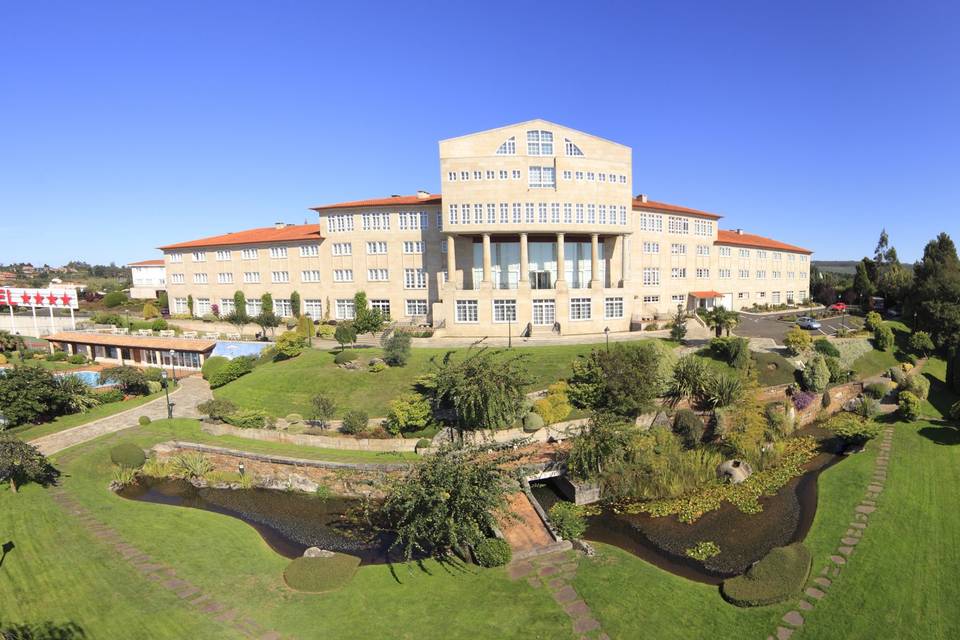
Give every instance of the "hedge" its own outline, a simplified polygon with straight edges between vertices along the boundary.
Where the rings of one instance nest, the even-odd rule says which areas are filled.
[[[222,416],[223,421],[233,426],[244,429],[259,429],[268,428],[273,425],[273,420],[267,413],[261,410],[243,410],[229,415]]]
[[[252,371],[254,367],[254,361],[251,357],[236,357],[218,370],[211,374],[209,381],[211,387],[216,388],[227,384]]]
[[[795,596],[801,592],[810,572],[812,556],[803,543],[797,543],[784,547],[778,547],[771,550],[768,555],[749,568],[745,574],[723,581],[721,588],[722,596],[732,604],[743,607],[763,606],[781,602]]]
[[[287,585],[292,589],[303,592],[316,593],[332,591],[341,588],[349,583],[360,564],[360,558],[347,554],[337,553],[331,557],[302,557],[294,559],[287,567],[284,572],[284,578]]]
[[[227,358],[222,356],[212,356],[207,358],[203,365],[202,364],[201,372],[203,379],[209,381],[212,375],[219,371],[231,361]]]
[[[492,567],[503,566],[509,563],[512,557],[512,552],[508,543],[504,540],[497,538],[485,538],[476,545],[473,550],[475,558],[478,564],[484,567]]]
[[[110,458],[113,463],[122,467],[134,469],[142,467],[146,460],[146,457],[142,449],[132,443],[122,443],[110,449]]]

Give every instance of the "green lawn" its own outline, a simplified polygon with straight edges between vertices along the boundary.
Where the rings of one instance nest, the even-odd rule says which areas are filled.
[[[311,414],[311,397],[322,392],[331,396],[337,404],[337,417],[352,409],[362,409],[372,417],[387,416],[389,402],[398,395],[411,390],[417,377],[432,370],[431,358],[441,359],[448,350],[462,353],[466,349],[417,348],[412,350],[411,359],[405,367],[390,368],[379,373],[370,373],[365,369],[354,371],[340,369],[333,362],[335,351],[309,350],[294,359],[262,365],[249,374],[215,391],[217,397],[226,398],[245,408],[263,409],[278,418],[290,413]],[[597,348],[603,348],[603,344],[515,347],[514,352],[528,354],[528,368],[534,379],[531,389],[540,389],[569,375],[572,360]],[[360,349],[361,362],[383,355],[380,348]]]
[[[8,362],[11,365],[35,366],[53,371],[59,371],[74,370],[85,366],[81,365],[72,364],[66,361],[48,361],[44,359],[39,359],[29,358],[25,361],[21,361],[18,353],[14,351]]]
[[[756,368],[759,384],[764,387],[794,383],[796,368],[782,356],[776,353],[768,352],[754,352],[750,354]],[[709,347],[704,347],[695,353],[699,356],[705,358],[712,368],[732,374],[736,374],[736,369],[724,360],[714,355]]]
[[[897,321],[885,321],[893,329],[895,337],[895,345],[892,351],[880,351],[875,349],[861,356],[854,362],[852,367],[858,379],[862,379],[876,376],[906,360],[905,344],[910,332],[904,323]]]

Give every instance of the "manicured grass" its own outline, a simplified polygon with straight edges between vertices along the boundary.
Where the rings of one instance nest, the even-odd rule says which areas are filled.
[[[154,394],[132,398],[124,401],[99,405],[84,413],[78,413],[61,416],[49,422],[37,425],[23,425],[7,431],[23,440],[30,440],[71,428],[135,408],[164,395],[162,391]]]
[[[462,354],[467,349],[415,348],[406,367],[389,368],[379,373],[370,373],[365,368],[355,371],[341,369],[332,362],[336,351],[309,350],[294,359],[261,365],[251,373],[213,392],[217,397],[228,399],[245,408],[263,409],[278,418],[290,413],[311,414],[311,397],[321,392],[330,395],[337,404],[337,418],[352,409],[363,409],[371,417],[387,416],[389,401],[403,393],[412,390],[417,377],[434,370],[431,358],[441,359],[449,351]],[[590,353],[593,349],[603,348],[603,344],[515,347],[511,352],[527,354],[528,370],[534,379],[530,389],[541,389],[561,378],[569,377],[571,364],[578,357]],[[361,363],[382,355],[381,349],[359,349]]]
[[[874,349],[856,359],[853,364],[852,368],[859,380],[879,375],[893,366],[897,366],[906,359],[906,353],[903,348],[910,332],[904,323],[897,321],[887,321],[886,324],[893,329],[895,336],[895,347],[890,351],[881,351]]]
[[[763,387],[782,385],[791,383],[795,381],[795,367],[780,354],[768,352],[754,352],[750,354],[756,368],[759,384]],[[724,360],[715,356],[708,347],[699,350],[696,354],[706,359],[713,368],[719,371],[724,371],[732,374],[736,373],[736,369]]]
[[[39,367],[53,371],[59,371],[74,370],[84,366],[70,363],[66,361],[49,361],[42,359],[27,358],[26,360],[21,361],[17,352],[14,352],[8,362],[11,365],[18,365]]]

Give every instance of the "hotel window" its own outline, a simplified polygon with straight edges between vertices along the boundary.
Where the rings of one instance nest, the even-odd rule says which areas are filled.
[[[403,241],[403,250],[405,254],[422,254],[424,250],[424,243],[421,241]]]
[[[461,180],[465,181],[469,180],[470,174],[468,171],[462,171],[461,170],[460,175]]]
[[[513,203],[512,210],[512,215],[513,223],[517,224],[521,222],[521,203]]]
[[[390,230],[390,214],[387,212],[370,212],[362,214],[362,230]]]
[[[533,324],[539,326],[549,326],[555,324],[555,301],[547,299],[533,299]]]
[[[192,258],[194,262],[205,262],[206,258],[205,252],[200,251],[196,251],[192,253]]]
[[[538,222],[542,224],[547,224],[547,204],[542,202],[538,204]]]
[[[336,319],[341,320],[353,320],[355,317],[355,309],[353,299],[336,299]]]
[[[353,282],[353,269],[335,269],[333,273],[334,282]]]
[[[792,261],[791,262],[795,261],[796,256],[793,254],[787,254],[788,256],[788,261]]]
[[[170,253],[169,256],[170,262],[174,263],[178,263],[182,262],[182,254],[180,253]]]
[[[515,322],[517,318],[516,300],[495,299],[493,302],[493,322],[500,323]]]
[[[437,211],[436,216],[436,225],[438,230],[442,230],[443,226],[442,219],[442,213],[441,211]]]
[[[305,270],[301,272],[301,282],[320,282],[320,270]]]
[[[663,232],[663,222],[662,215],[642,212],[639,217],[640,219],[640,231]]]
[[[372,299],[370,302],[371,309],[378,310],[384,319],[389,320],[391,316],[390,299]]]
[[[216,259],[219,261],[227,261],[231,260],[231,251],[227,250],[216,250]]]
[[[555,171],[554,167],[546,166],[531,166],[528,170],[529,184],[527,185],[531,188],[553,188],[556,186]]]
[[[304,313],[313,319],[317,320],[322,318],[323,314],[323,304],[321,299],[304,299]]]
[[[795,272],[791,271],[789,272],[787,272],[787,278],[791,280],[795,279]]]
[[[800,274],[800,279],[807,279],[807,272],[803,271],[801,271]]]
[[[697,256],[710,256],[710,249],[708,245],[704,245],[700,244],[702,245],[697,245]]]
[[[567,156],[582,156],[584,155],[581,149],[574,143],[570,140],[565,138],[564,140],[565,144],[565,151]]]
[[[598,224],[606,224],[606,205],[598,205]]]
[[[563,208],[564,223],[571,224],[573,220],[572,216],[572,212],[573,208],[571,203],[564,203]]]
[[[449,223],[452,225],[458,224],[458,205],[450,204],[448,210],[448,215]]]
[[[505,224],[509,223],[509,203],[500,203],[500,223]]]
[[[194,273],[193,280],[194,284],[208,284],[208,275],[205,273]]]
[[[246,249],[242,249],[241,254],[241,258],[244,260],[254,260],[258,258],[258,250],[254,248],[248,248]]]
[[[175,273],[170,276],[171,280],[171,284],[183,284],[185,280],[184,279],[184,274],[180,273]]]
[[[262,301],[258,298],[253,299],[248,299],[246,302],[246,311],[249,316],[254,317],[260,314],[262,310]]]
[[[622,297],[607,297],[604,301],[604,315],[605,319],[618,319],[623,317],[624,313],[624,303]]]
[[[482,180],[482,172],[476,169],[473,173],[473,179],[476,180]]]
[[[280,317],[292,317],[293,313],[292,304],[290,299],[278,298],[274,300],[274,310],[276,315]]]
[[[370,281],[377,282],[388,281],[388,269],[382,268],[372,268],[368,270],[367,280]]]
[[[563,180],[567,181],[572,180],[572,175],[573,177],[572,171],[568,170],[563,170],[562,175]]]
[[[764,279],[766,276],[766,272],[763,270],[758,270],[756,273],[756,278],[759,279]]]
[[[686,217],[672,216],[668,216],[668,233],[685,235],[689,233],[689,221]]]
[[[487,203],[487,224],[496,224],[496,204],[492,203]]]
[[[671,255],[686,255],[687,251],[687,247],[685,244],[677,243],[671,243]]]
[[[407,316],[427,316],[427,299],[407,299],[405,302],[405,310]]]
[[[299,248],[299,255],[302,257],[315,257],[319,256],[319,245],[315,244],[311,244],[309,245],[301,245]]]
[[[271,281],[274,283],[285,283],[289,282],[289,271],[273,271],[271,275]]]
[[[491,180],[495,179],[496,175],[496,172],[492,170],[486,170],[485,175],[486,179]]]
[[[627,211],[626,206],[621,205],[619,209],[620,219],[620,225],[627,225]]]
[[[749,270],[745,269],[740,269],[738,273],[738,277],[741,279],[748,279],[749,277]]]
[[[595,224],[596,218],[596,205],[592,204],[587,204],[587,220],[588,224]]]
[[[645,241],[643,244],[643,253],[652,254],[659,254],[659,243],[655,242]]]
[[[387,243],[384,241],[367,241],[366,244],[367,255],[381,255],[387,253]]]
[[[772,259],[775,260],[782,260],[782,253],[780,252],[773,252],[772,255]]]
[[[620,175],[619,178],[619,182],[622,184],[626,184],[627,182],[627,176],[623,175]]]
[[[440,252],[445,254],[446,252],[447,254],[447,243],[446,239],[444,239],[440,241]]]
[[[354,230],[354,218],[353,214],[338,214],[329,216],[328,221],[328,230],[331,232],[348,232]]]
[[[719,277],[722,279],[730,279],[731,277],[731,269],[727,268],[723,268],[719,269]]]
[[[576,171],[575,174],[575,179],[578,181],[582,181],[584,178],[584,172],[582,171]]]
[[[591,319],[591,298],[571,298],[569,308],[570,320],[587,320]]]
[[[764,259],[768,256],[766,256],[766,251],[764,250],[757,250],[756,253],[756,257],[759,259]]]
[[[587,172],[586,173],[586,180],[589,181],[595,181],[595,173],[590,171],[589,171]]]
[[[747,249],[739,249],[739,257],[742,258],[749,258],[750,256],[750,251]]]
[[[404,287],[407,289],[427,289],[427,274],[422,268],[406,268],[404,271]]]
[[[772,303],[775,304],[780,304],[780,300],[781,296],[779,291],[775,291],[777,292],[772,292]]]
[[[527,154],[533,156],[553,156],[553,133],[549,131],[539,130],[531,130],[527,132]]]
[[[481,224],[483,221],[483,204],[474,204],[474,222],[477,224]]]
[[[652,303],[659,303],[660,299],[660,295],[647,295],[643,297],[643,302],[647,304]]]
[[[710,278],[710,272],[709,268],[696,268],[696,277],[700,279]]]
[[[731,248],[729,247],[719,247],[719,256],[722,257],[730,257],[731,255]]]
[[[758,295],[759,298],[764,299],[766,296],[766,292],[759,292]]]
[[[559,203],[551,203],[550,208],[551,206],[551,223],[556,224],[560,223],[560,207]]]
[[[516,151],[516,142],[515,137],[511,137],[501,144],[496,153],[498,155],[515,155]]]
[[[774,279],[780,279],[781,275],[781,272],[779,271],[773,271],[771,272],[773,280]]]
[[[270,257],[275,259],[286,258],[288,255],[286,247],[270,247]]]
[[[786,294],[786,300],[787,304],[793,304],[794,302],[794,292],[792,291],[787,291]]]
[[[601,182],[606,182],[606,174],[602,172],[598,174],[598,181]]]
[[[738,295],[738,299],[748,299],[749,297],[749,293],[745,292],[739,292]]]
[[[702,236],[712,236],[713,230],[713,223],[709,221],[699,219],[695,219],[694,224],[695,234]]]
[[[182,297],[178,297],[174,299],[174,313],[180,314],[184,314],[189,312],[187,301],[187,299]]]
[[[231,284],[234,280],[232,272],[219,272],[217,278],[218,284]]]
[[[534,223],[534,207],[533,203],[525,203],[525,222],[529,224]]]
[[[352,243],[332,243],[332,256],[348,256],[352,255]]]
[[[643,286],[655,286],[660,284],[660,269],[653,267],[646,267],[643,270],[642,278],[643,277]]]
[[[576,219],[577,224],[584,224],[584,205],[579,203],[575,205]]]
[[[614,183],[617,181],[617,177],[616,174],[610,173],[608,178],[610,183]]]
[[[478,322],[478,300],[457,300],[455,306],[455,314],[456,322],[461,323],[473,323]]]
[[[508,179],[510,173],[506,170],[501,170],[503,169],[499,170],[499,179],[504,180]]]
[[[457,176],[456,172],[450,171],[452,172],[448,172],[448,181],[456,181],[457,177]]]
[[[234,300],[231,298],[220,298],[219,308],[220,314],[224,316],[233,313],[236,309]]]
[[[802,262],[806,262],[807,260],[807,256],[800,256],[800,261]]]
[[[517,180],[521,179],[521,171],[518,169],[513,169],[511,175],[512,179]]]
[[[684,267],[675,267],[671,269],[671,279],[683,279],[687,277],[686,268]]]
[[[686,300],[686,295],[684,294],[676,294],[671,296],[672,303],[673,302],[678,303],[684,303]]]

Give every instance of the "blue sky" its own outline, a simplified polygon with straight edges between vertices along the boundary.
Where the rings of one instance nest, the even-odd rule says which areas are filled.
[[[437,140],[540,116],[629,145],[634,150],[634,190],[660,200],[723,213],[723,228],[740,228],[812,248],[819,259],[855,259],[871,252],[884,225],[903,259],[918,258],[925,243],[942,229],[960,237],[960,4],[948,2],[514,2],[453,3],[189,2],[0,2],[0,262],[130,261],[158,256],[155,245],[274,223],[316,221],[307,207],[333,201],[439,189]]]

